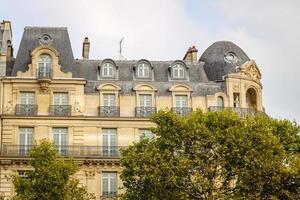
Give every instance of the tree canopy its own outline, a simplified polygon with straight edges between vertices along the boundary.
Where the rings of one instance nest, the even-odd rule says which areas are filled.
[[[27,177],[23,178],[17,175],[12,177],[16,192],[16,196],[12,200],[79,200],[87,200],[94,199],[94,196],[92,194],[88,194],[85,187],[79,185],[79,181],[71,177],[78,171],[78,167],[71,160],[67,161],[59,156],[53,144],[46,140],[42,140],[39,145],[34,146],[30,153],[30,158],[31,158],[29,162],[33,169],[27,172]]]
[[[299,134],[300,128],[295,122],[273,119],[267,116],[259,115],[250,115],[245,118],[241,118],[237,115],[229,111],[215,112],[207,112],[197,111],[186,117],[181,117],[169,111],[161,111],[153,116],[152,121],[157,125],[152,130],[156,137],[152,140],[144,139],[122,151],[121,164],[124,168],[121,175],[125,191],[121,199],[151,200],[162,199],[239,199],[300,199],[300,160],[299,156],[300,142]]]

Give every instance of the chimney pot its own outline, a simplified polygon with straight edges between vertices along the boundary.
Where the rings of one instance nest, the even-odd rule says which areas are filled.
[[[90,44],[88,37],[85,37],[84,40],[83,44],[82,55],[83,59],[89,59]]]

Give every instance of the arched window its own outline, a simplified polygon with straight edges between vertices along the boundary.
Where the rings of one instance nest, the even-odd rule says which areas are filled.
[[[139,78],[149,78],[150,76],[150,68],[149,64],[145,63],[147,62],[143,62],[139,64],[138,65],[138,69],[137,74]]]
[[[224,107],[224,100],[222,96],[218,96],[217,99],[217,106],[220,107]]]
[[[249,88],[246,93],[246,107],[252,110],[257,110],[257,95],[255,89],[251,88]]]
[[[52,60],[51,56],[50,56],[47,54],[43,54],[41,55],[40,55],[38,63],[38,77],[43,78],[51,78],[52,74]]]
[[[109,78],[115,77],[115,66],[110,62],[105,62],[102,66],[102,76],[105,77],[111,77]]]
[[[184,79],[185,77],[185,70],[183,65],[179,63],[175,63],[177,64],[173,65],[172,70],[172,77],[176,79]]]

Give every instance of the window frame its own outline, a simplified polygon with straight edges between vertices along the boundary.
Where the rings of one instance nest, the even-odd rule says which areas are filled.
[[[100,78],[107,79],[116,79],[117,77],[117,67],[114,61],[109,59],[108,60],[104,60],[101,64],[100,66],[100,70],[99,75],[100,73]],[[110,75],[110,70],[108,69],[111,69],[111,73]]]
[[[101,196],[108,196],[108,197],[111,195],[107,195],[110,193],[115,193],[114,197],[115,196],[117,196],[118,192],[118,173],[114,171],[102,171],[101,174]],[[108,191],[105,191],[104,188],[104,179],[107,179],[108,184],[107,182]],[[110,182],[114,179],[115,183],[115,188],[112,188],[112,183],[114,182]],[[107,194],[105,194],[106,192]]]
[[[182,63],[178,62],[174,62],[176,63],[172,64],[171,71],[171,75],[172,79],[177,80],[183,80],[187,79],[187,71],[186,66]],[[182,71],[182,76],[180,76],[180,75]],[[175,75],[176,73],[176,77]]]
[[[46,53],[43,53],[38,56],[38,76],[39,74],[39,73],[43,73],[43,76],[46,77],[48,73],[50,75],[52,71],[53,67],[53,60],[52,56]],[[43,62],[42,57],[49,57],[47,58],[51,61],[46,61],[44,60]],[[43,70],[40,69],[43,68]]]

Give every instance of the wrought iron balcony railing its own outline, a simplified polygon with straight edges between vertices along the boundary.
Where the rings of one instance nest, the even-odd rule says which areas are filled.
[[[210,106],[209,109],[209,111],[217,111],[230,110],[236,113],[241,117],[245,117],[250,114],[265,114],[264,112],[255,110],[249,108],[233,107],[228,107],[214,106]]]
[[[192,112],[192,108],[190,107],[174,107],[173,106],[172,111],[179,115],[183,116],[187,116],[188,115]]]
[[[100,196],[101,199],[108,198],[112,198],[117,197],[117,191],[113,191],[107,192],[108,191],[103,191],[101,197]]]
[[[140,117],[149,118],[152,114],[156,113],[156,107],[136,107],[135,110],[136,117]]]
[[[120,108],[117,106],[100,106],[99,109],[99,116],[104,117],[119,117],[120,115]]]
[[[53,75],[52,69],[50,68],[39,68],[38,71],[38,79],[52,79]]]
[[[71,114],[71,105],[50,105],[49,112],[50,110],[50,115],[55,116],[70,116]]]
[[[32,116],[37,115],[37,110],[38,106],[34,104],[17,104],[16,107],[16,115],[28,116]]]
[[[67,157],[79,157],[107,158],[120,158],[121,154],[120,153],[120,149],[126,147],[116,146],[92,146],[72,145],[63,145],[59,146],[55,146],[59,155]],[[1,155],[3,156],[28,157],[31,149],[33,148],[33,145],[17,145],[3,144],[2,147]]]

